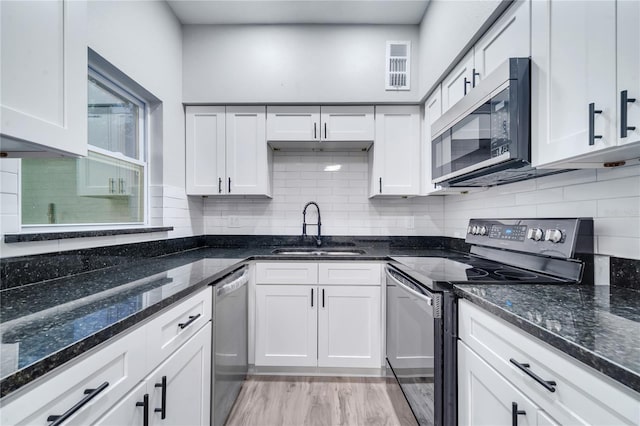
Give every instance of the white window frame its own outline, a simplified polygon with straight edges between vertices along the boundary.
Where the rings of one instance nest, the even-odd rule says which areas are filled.
[[[124,83],[116,81],[89,64],[87,75],[87,81],[90,76],[116,93],[126,98],[138,106],[140,113],[138,117],[138,145],[139,159],[127,156],[122,153],[112,151],[91,145],[87,139],[88,151],[141,166],[143,170],[143,206],[143,220],[139,222],[84,223],[72,224],[22,224],[22,201],[18,203],[20,226],[22,232],[41,231],[48,231],[57,232],[91,230],[120,229],[148,227],[150,222],[150,196],[149,192],[150,188],[149,178],[150,176],[148,160],[149,144],[149,131],[150,109],[147,102],[143,100],[143,97],[138,95]],[[21,179],[19,179],[19,193],[22,198],[22,188]],[[20,166],[20,176],[23,174]]]

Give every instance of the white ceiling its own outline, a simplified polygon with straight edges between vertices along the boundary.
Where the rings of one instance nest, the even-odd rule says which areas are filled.
[[[419,24],[426,8],[429,0],[166,0],[182,24]]]

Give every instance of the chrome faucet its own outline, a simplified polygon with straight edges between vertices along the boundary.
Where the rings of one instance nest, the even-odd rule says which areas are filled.
[[[313,201],[309,201],[304,207],[303,212],[302,237],[307,235],[306,229],[308,225],[317,225],[317,237],[315,237],[317,246],[321,246],[321,220],[320,209],[317,203]],[[316,224],[306,224],[306,212],[309,205],[314,205],[317,210],[318,219]]]

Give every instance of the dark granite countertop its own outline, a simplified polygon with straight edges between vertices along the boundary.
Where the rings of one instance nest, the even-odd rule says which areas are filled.
[[[640,292],[623,287],[572,285],[532,285],[524,284],[502,285],[482,285],[465,284],[453,286],[455,293],[582,362],[640,393]]]

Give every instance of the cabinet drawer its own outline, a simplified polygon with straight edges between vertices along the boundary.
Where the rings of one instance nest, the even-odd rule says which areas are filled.
[[[256,284],[317,284],[318,270],[318,263],[290,262],[278,262],[276,263],[256,263]]]
[[[112,342],[110,341],[71,365],[66,364],[51,376],[36,381],[24,391],[10,396],[3,402],[0,417],[0,425],[46,425],[51,422],[46,419],[51,415],[62,415],[87,396],[84,390],[91,389],[98,389],[105,383],[109,383],[84,405],[64,422],[65,425],[83,425],[92,424],[95,419],[113,405],[142,379],[148,370],[145,357],[145,327],[138,328]]]
[[[618,383],[541,341],[462,299],[459,304],[459,337],[501,374],[522,391],[546,412],[563,424],[596,424],[600,425],[623,424],[640,424],[640,394]],[[546,381],[556,381],[554,393],[548,390],[512,363],[511,359],[523,364],[529,364],[529,370]]]
[[[338,262],[332,263],[329,262],[325,263],[319,263],[318,268],[318,280],[320,285],[380,285],[381,281],[381,265],[378,263],[356,263]]]
[[[147,325],[148,353],[147,363],[148,367],[154,367],[176,350],[212,318],[212,287],[208,287],[195,295],[175,306],[171,306],[167,312],[161,314]]]

